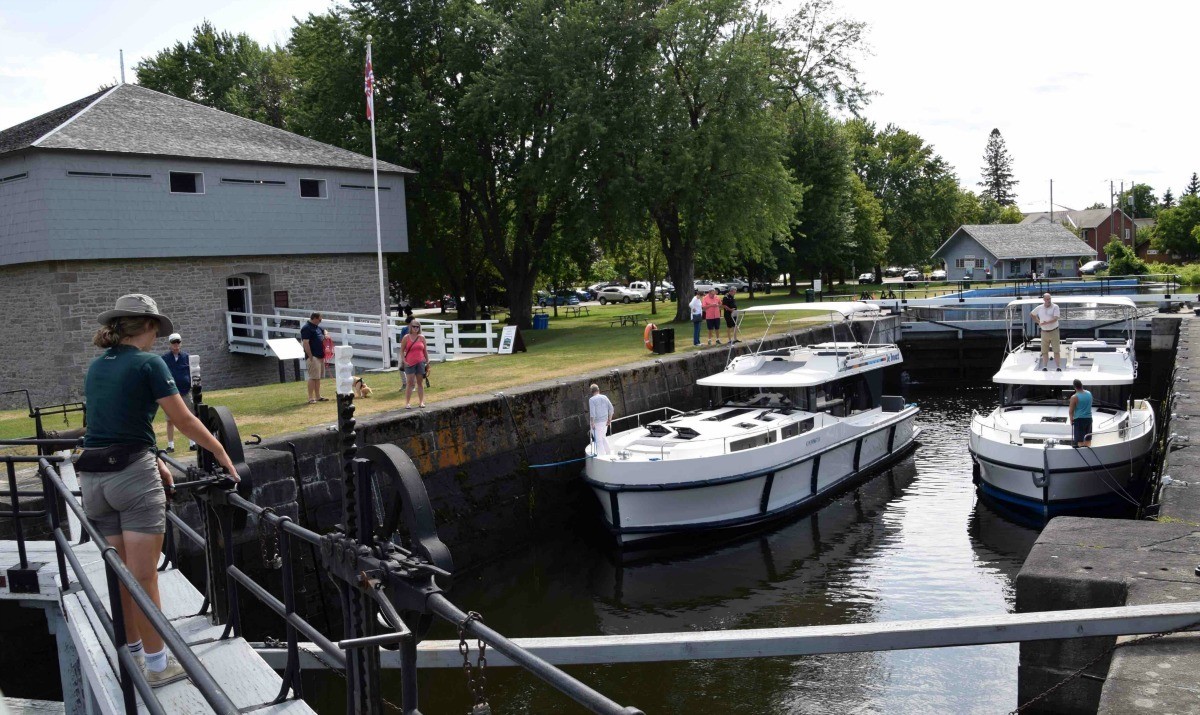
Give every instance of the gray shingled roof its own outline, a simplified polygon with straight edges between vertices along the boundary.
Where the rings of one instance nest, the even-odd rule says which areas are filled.
[[[963,225],[932,255],[936,258],[945,246],[951,242],[960,232],[967,234],[997,259],[1010,259],[1064,257],[1095,256],[1097,252],[1059,223],[1021,224]]]
[[[1109,216],[1118,210],[1100,209],[1086,209],[1088,210],[1054,211],[1053,216],[1055,222],[1060,222],[1068,220],[1075,226],[1079,228],[1095,228],[1105,221]],[[1022,224],[1029,224],[1042,219],[1050,219],[1050,212],[1034,212],[1025,215]]]
[[[132,84],[123,84],[110,91],[82,99],[0,133],[0,155],[26,149],[41,149],[89,151],[365,170],[371,170],[371,158],[228,113]],[[413,173],[404,167],[380,161],[379,171],[389,173]]]
[[[26,121],[0,132],[0,155],[27,148],[34,142],[85,108],[108,90],[101,90],[94,94]]]

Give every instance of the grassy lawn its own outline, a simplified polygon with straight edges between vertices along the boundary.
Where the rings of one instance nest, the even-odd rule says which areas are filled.
[[[629,305],[590,306],[590,316],[568,317],[561,307],[557,319],[550,308],[550,329],[521,331],[529,352],[509,355],[491,355],[465,360],[433,364],[430,373],[431,388],[426,390],[426,404],[466,395],[484,393],[538,381],[578,375],[654,357],[643,344],[643,326],[610,327],[609,321],[619,314],[639,313],[662,327],[674,327],[676,352],[691,351],[691,323],[667,324],[674,305],[660,306],[658,315],[651,316],[649,302]],[[259,434],[265,437],[336,421],[333,402],[307,404],[304,383],[292,382],[254,387],[204,391],[205,402],[230,407],[243,435]],[[398,372],[364,376],[374,393],[371,399],[357,400],[358,416],[403,409],[404,397]],[[32,436],[36,429],[24,410],[0,411],[0,440]],[[748,314],[741,327],[743,340],[761,338],[767,322],[764,314]],[[749,300],[743,295],[738,298],[739,307],[796,302],[804,300],[778,293]],[[777,316],[772,335],[786,330],[785,320],[803,318],[822,323],[828,314],[815,311]],[[160,445],[165,445],[165,424],[161,411],[156,424]],[[334,397],[333,379],[323,381],[322,396]],[[50,419],[47,428],[61,427],[61,419]],[[702,339],[707,341],[707,331],[702,331]]]

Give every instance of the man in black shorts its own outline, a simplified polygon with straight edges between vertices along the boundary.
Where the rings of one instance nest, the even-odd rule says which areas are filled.
[[[736,289],[732,286],[728,288],[727,294],[722,299],[722,308],[726,325],[726,333],[730,344],[738,343],[736,319],[737,315],[737,306],[735,297]]]

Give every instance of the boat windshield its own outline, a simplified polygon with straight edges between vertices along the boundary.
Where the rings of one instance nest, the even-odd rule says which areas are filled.
[[[1051,405],[1066,406],[1074,392],[1074,388],[1042,385],[1020,385],[1004,384],[1000,386],[1002,407],[1029,405]],[[1119,408],[1127,404],[1131,396],[1132,385],[1114,385],[1112,386],[1095,386],[1087,389],[1093,394],[1093,405]]]
[[[717,387],[714,405],[725,405],[741,407],[773,407],[814,412],[825,412],[838,418],[878,407],[883,393],[883,376],[880,370],[851,376],[813,387],[773,388],[769,390],[757,389],[741,389]]]

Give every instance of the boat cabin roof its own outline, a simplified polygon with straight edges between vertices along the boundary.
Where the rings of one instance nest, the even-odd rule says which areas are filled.
[[[846,319],[857,313],[877,312],[880,310],[879,306],[859,301],[829,301],[831,302],[807,303],[798,303],[749,306],[743,309],[739,309],[739,313],[770,313],[788,311],[795,311],[833,313],[839,313]]]
[[[894,345],[865,345],[848,342],[829,342],[809,346],[740,356],[731,361],[724,371],[699,379],[697,385],[712,387],[767,388],[813,387],[843,378],[901,363],[903,359],[899,349]]]
[[[1010,352],[992,381],[997,384],[1036,385],[1059,387],[1071,387],[1074,380],[1079,379],[1085,387],[1096,386],[1133,384],[1135,377],[1133,360],[1128,348],[1128,343],[1117,343],[1100,340],[1079,340],[1062,344],[1063,370],[1058,372],[1052,363],[1046,371],[1041,370],[1040,357],[1040,344],[1032,341],[1027,348]]]
[[[1135,304],[1128,297],[1118,296],[1070,296],[1056,297],[1052,296],[1052,303],[1062,306],[1081,305],[1086,306],[1136,308]],[[1011,301],[1007,304],[1008,308],[1029,306],[1030,307],[1043,304],[1043,298],[1024,298]]]

